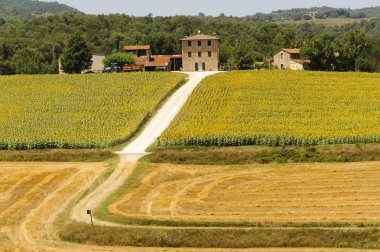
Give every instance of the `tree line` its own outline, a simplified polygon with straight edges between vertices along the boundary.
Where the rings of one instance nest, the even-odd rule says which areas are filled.
[[[31,17],[21,20],[12,18],[0,20],[0,74],[33,74],[58,73],[58,59],[67,47],[72,34],[80,34],[83,38],[91,51],[100,51],[110,54],[116,52],[121,52],[124,45],[151,44],[154,54],[180,54],[180,39],[188,35],[196,34],[199,29],[206,34],[217,33],[221,39],[221,65],[226,66],[232,65],[241,68],[245,68],[257,62],[267,62],[279,48],[284,47],[288,48],[293,47],[303,48],[303,54],[318,63],[330,66],[324,69],[321,65],[312,65],[314,70],[328,70],[347,71],[360,70],[375,71],[379,70],[379,52],[380,37],[378,33],[380,21],[376,20],[369,22],[333,27],[326,27],[322,25],[307,23],[296,25],[290,25],[272,22],[224,16],[215,17],[197,16],[154,17],[150,15],[143,17],[135,17],[121,14],[105,15],[92,15],[64,13],[60,15]],[[366,44],[354,44],[358,47],[356,52],[351,52],[351,40],[358,39]],[[345,66],[341,65],[348,59],[350,63]],[[327,51],[324,55],[317,55],[321,51]]]
[[[363,29],[357,28],[348,31],[341,35],[334,37],[327,33],[319,34],[308,40],[307,39],[300,50],[304,57],[311,60],[311,67],[313,70],[328,71],[365,71],[369,72],[377,68],[377,61],[380,56],[379,48],[377,44],[368,37]]]

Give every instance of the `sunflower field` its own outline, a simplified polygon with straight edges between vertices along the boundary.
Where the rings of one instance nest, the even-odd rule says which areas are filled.
[[[102,148],[112,146],[127,140],[144,122],[163,100],[175,89],[184,83],[186,75],[173,73],[130,73],[128,74],[108,74],[74,75],[16,76],[0,77],[0,149],[37,149],[60,148],[68,149],[77,148]]]
[[[373,143],[380,142],[380,74],[356,73],[273,71],[245,71],[224,73],[208,77],[199,85],[180,113],[168,128],[157,141],[158,146],[190,145],[213,146],[225,146],[258,145],[279,146],[294,145],[304,146],[328,144]]]

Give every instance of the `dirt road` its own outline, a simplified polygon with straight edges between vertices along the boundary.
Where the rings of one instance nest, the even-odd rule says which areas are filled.
[[[89,223],[90,221],[89,217],[86,211],[89,209],[93,210],[111,194],[122,185],[127,178],[129,176],[135,165],[134,163],[128,164],[120,163],[118,166],[108,179],[92,192],[84,198],[73,208],[71,218],[79,222],[84,222]],[[101,221],[94,218],[94,222],[98,225],[116,226],[120,226],[119,225],[108,222]]]
[[[74,208],[72,214],[73,219],[79,222],[84,222],[88,223],[89,219],[86,213],[86,209],[94,209],[98,206],[113,192],[118,189],[129,175],[134,167],[133,163],[146,154],[145,151],[168,126],[183,106],[192,92],[196,87],[204,78],[218,72],[195,72],[193,73],[188,73],[189,77],[188,82],[175,92],[157,113],[144,129],[139,136],[125,148],[119,152],[121,159],[121,163],[110,177],[92,193],[78,203]],[[93,220],[98,224],[110,226],[116,226],[116,224],[95,219]]]
[[[140,135],[125,148],[119,152],[120,155],[125,156],[129,156],[132,154],[138,154],[145,153],[145,151],[162,133],[169,125],[172,120],[173,120],[185,103],[192,92],[196,87],[205,77],[218,73],[219,72],[194,72],[192,73],[186,73],[190,76],[188,82],[175,92],[157,113],[149,123]]]

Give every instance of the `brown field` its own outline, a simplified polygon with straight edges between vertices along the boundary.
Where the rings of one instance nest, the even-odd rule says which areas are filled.
[[[62,242],[56,235],[56,227],[54,223],[58,215],[68,207],[70,202],[86,190],[106,169],[106,163],[0,163],[0,251],[91,251],[172,251],[205,251],[209,252],[224,251],[263,251],[267,252],[292,251],[327,251],[364,251],[355,249],[313,249],[309,248],[287,249],[268,248],[264,249],[205,249],[195,248],[191,249],[183,248],[162,248],[108,247],[85,245]],[[155,172],[156,182],[160,180]],[[164,175],[160,181],[164,184]],[[210,175],[215,172],[211,170]],[[171,168],[166,165],[166,169]]]
[[[374,223],[380,223],[380,162],[366,163],[318,164],[286,164],[227,166],[199,166],[193,165],[145,164],[137,182],[139,186],[129,192],[109,208],[110,212],[127,217],[133,217],[163,220],[234,222],[247,221],[252,222],[311,223],[309,222]]]
[[[290,21],[279,21],[276,23],[282,24],[297,25],[307,23],[313,23],[319,25],[324,25],[328,27],[340,26],[352,24],[357,23],[370,22],[371,20],[371,18],[365,18],[353,19],[347,18],[345,19],[320,19],[310,20]]]
[[[24,251],[34,251],[32,250],[45,251],[46,247],[54,246],[47,244],[50,238],[52,245],[56,242],[55,232],[53,227],[53,223],[59,213],[66,208],[70,201],[76,196],[91,185],[94,181],[106,168],[105,163],[0,163],[0,251],[11,251],[15,250]]]

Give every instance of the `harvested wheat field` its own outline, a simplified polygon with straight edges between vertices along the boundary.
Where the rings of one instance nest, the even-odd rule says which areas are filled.
[[[174,220],[218,222],[239,222],[243,221],[256,222],[306,223],[313,222],[371,223],[380,222],[380,162],[365,163],[321,164],[286,164],[227,166],[209,166],[154,164],[146,164],[142,166],[135,172],[132,189],[117,202],[110,206],[110,212],[127,217],[133,217],[163,220]]]
[[[103,163],[0,163],[0,251],[8,250],[31,251],[36,250],[44,252],[45,248],[53,246],[58,240],[55,236],[55,232],[53,224],[58,214],[64,210],[72,200],[92,184],[95,180],[108,167]]]
[[[207,251],[211,252],[220,251],[322,251],[363,251],[352,249],[308,249],[304,248],[296,249],[278,249],[274,248],[264,249],[214,249],[160,248],[110,247],[75,244],[61,241],[56,235],[56,227],[54,223],[60,213],[66,209],[71,201],[91,186],[94,182],[108,167],[103,163],[0,163],[0,178],[2,182],[0,186],[0,251],[73,251],[77,252],[84,251],[186,251]],[[167,169],[171,167],[160,167]]]

